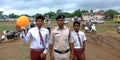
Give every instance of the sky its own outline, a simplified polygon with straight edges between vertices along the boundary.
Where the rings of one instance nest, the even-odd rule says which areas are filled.
[[[4,11],[3,14],[8,15],[12,13],[19,15],[23,14],[34,15],[37,13],[43,14],[51,11],[55,12],[56,11],[59,9],[60,9],[64,12],[68,12],[72,13],[73,12],[77,9],[84,10],[95,10],[93,11],[104,10],[113,9],[117,11],[120,11],[120,0],[0,0],[0,11]]]

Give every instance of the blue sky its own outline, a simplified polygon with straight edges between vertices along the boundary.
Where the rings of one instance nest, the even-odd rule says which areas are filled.
[[[76,9],[86,10],[90,10],[93,9],[95,11],[100,10],[104,10],[113,9],[119,11],[120,11],[120,0],[1,0],[0,3],[0,11],[4,11],[4,13],[2,13],[7,15],[11,13],[17,14],[19,15],[24,14],[33,15],[37,13],[39,13],[43,14],[51,11],[55,11],[59,9],[61,9],[63,11],[68,12],[72,12]]]

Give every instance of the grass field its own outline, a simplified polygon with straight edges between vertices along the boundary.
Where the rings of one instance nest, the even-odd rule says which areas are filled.
[[[11,22],[5,21],[4,22],[0,21],[0,32],[2,32],[4,30],[15,30],[15,24],[16,26],[15,22]]]

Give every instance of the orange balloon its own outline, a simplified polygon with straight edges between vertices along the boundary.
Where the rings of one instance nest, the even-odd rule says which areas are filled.
[[[28,17],[24,16],[20,16],[17,20],[16,24],[20,27],[25,27],[29,25],[29,21]]]

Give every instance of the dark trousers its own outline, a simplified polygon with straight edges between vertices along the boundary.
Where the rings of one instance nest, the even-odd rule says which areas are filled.
[[[85,60],[85,53],[83,53],[83,49],[74,49],[74,54],[76,57],[77,58],[73,60]]]
[[[46,60],[46,56],[45,58],[41,58],[40,55],[40,54],[44,52],[42,51],[36,51],[31,49],[30,52],[30,54],[31,60]]]

